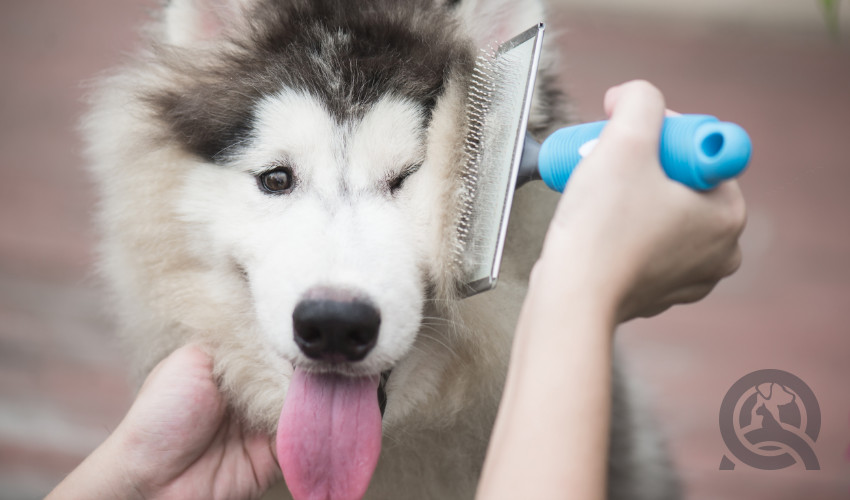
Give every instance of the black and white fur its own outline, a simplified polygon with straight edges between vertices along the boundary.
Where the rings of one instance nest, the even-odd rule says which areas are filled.
[[[121,331],[142,374],[177,347],[195,339],[211,346],[216,376],[232,408],[248,425],[274,434],[293,364],[357,375],[387,373],[383,451],[367,497],[386,499],[472,499],[503,383],[514,325],[556,196],[539,186],[524,187],[516,195],[499,288],[461,302],[454,293],[457,277],[450,263],[457,231],[467,78],[478,48],[508,39],[544,19],[538,0],[172,0],[149,29],[147,43],[134,60],[102,80],[84,124],[92,170],[100,191],[101,269],[113,292]],[[330,367],[304,356],[293,340],[291,314],[299,299],[319,286],[364,296],[381,311],[381,324],[376,347],[361,361]],[[617,385],[609,497],[659,499],[675,495],[664,458],[650,434],[633,435],[638,422]],[[529,128],[539,135],[562,123],[562,99],[551,83],[552,53],[547,53]],[[294,179],[292,189],[283,194],[263,192],[257,180],[266,171],[287,168]]]

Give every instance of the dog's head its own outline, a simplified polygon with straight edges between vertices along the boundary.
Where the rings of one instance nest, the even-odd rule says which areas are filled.
[[[306,431],[322,412],[352,411],[343,421],[374,420],[379,376],[393,370],[388,397],[388,415],[406,415],[436,393],[458,348],[446,317],[455,296],[459,270],[453,265],[458,236],[467,86],[477,49],[503,41],[542,20],[538,0],[369,0],[171,0],[152,30],[152,43],[137,61],[105,82],[85,123],[92,165],[102,195],[103,267],[116,293],[124,327],[147,367],[178,345],[200,338],[213,348],[216,374],[231,404],[250,425],[272,431],[280,420],[298,420],[299,432],[282,446],[297,463],[299,441],[323,439],[331,430]],[[381,432],[380,413],[377,426],[347,434],[362,436]],[[292,467],[313,470],[313,464],[296,463]],[[440,348],[430,352],[423,338]],[[355,442],[351,450],[370,449]]]
[[[351,375],[373,375],[389,369],[407,353],[419,332],[426,298],[445,300],[452,287],[451,246],[456,238],[457,196],[463,135],[465,87],[476,45],[504,40],[540,19],[523,2],[454,2],[446,6],[430,1],[379,1],[361,5],[332,1],[294,2],[272,1],[213,2],[174,0],[166,12],[160,57],[169,82],[146,95],[169,138],[200,161],[187,171],[176,211],[182,220],[196,226],[196,246],[217,270],[228,267],[243,278],[252,297],[255,318],[263,336],[285,360],[314,371],[336,371]],[[489,24],[487,31],[469,28]]]
[[[196,226],[211,258],[230,261],[233,272],[240,272],[250,292],[256,319],[263,337],[290,363],[315,371],[336,371],[351,375],[371,375],[389,369],[409,349],[419,328],[426,293],[441,273],[439,256],[446,205],[451,203],[452,170],[457,168],[454,137],[439,137],[434,128],[458,131],[457,102],[440,102],[453,78],[459,77],[469,62],[468,51],[437,11],[387,6],[390,11],[378,14],[338,5],[324,13],[321,1],[269,12],[263,5],[247,33],[234,33],[238,40],[216,46],[216,57],[181,69],[189,78],[178,87],[155,90],[149,97],[167,131],[203,162],[188,172],[177,209],[182,220]],[[400,13],[414,19],[392,18]]]
[[[415,352],[414,344],[425,335],[438,335],[447,328],[426,324],[452,301],[458,272],[452,265],[457,233],[467,81],[478,48],[503,41],[540,21],[542,14],[538,0],[432,0],[347,2],[338,0],[172,0],[152,30],[153,42],[140,59],[106,82],[86,123],[93,165],[103,195],[104,268],[118,294],[126,328],[151,362],[192,337],[201,337],[218,347],[216,370],[233,403],[252,424],[273,429],[291,369],[370,378],[394,368]]]

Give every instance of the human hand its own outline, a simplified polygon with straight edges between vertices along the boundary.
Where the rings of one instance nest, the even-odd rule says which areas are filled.
[[[130,410],[114,433],[50,495],[56,498],[92,498],[106,496],[125,498],[207,498],[257,498],[281,476],[273,450],[272,438],[266,434],[246,432],[239,421],[230,414],[212,376],[212,361],[198,346],[190,345],[178,349],[156,367],[147,378]]]
[[[572,300],[577,296],[603,297],[606,303],[601,305],[620,321],[657,314],[673,305],[700,300],[724,277],[734,272],[740,266],[741,256],[738,240],[745,223],[745,204],[736,181],[725,182],[709,192],[697,192],[667,178],[658,160],[659,139],[665,108],[663,95],[648,82],[634,81],[610,89],[605,98],[605,108],[610,120],[593,151],[579,165],[567,185],[552,223],[540,258],[532,275],[532,285],[547,282],[544,288]]]

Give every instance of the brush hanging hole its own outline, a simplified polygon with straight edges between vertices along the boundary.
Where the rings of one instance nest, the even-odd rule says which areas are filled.
[[[721,133],[715,132],[704,138],[701,144],[702,152],[708,157],[713,157],[717,155],[723,147],[724,143],[724,138]]]

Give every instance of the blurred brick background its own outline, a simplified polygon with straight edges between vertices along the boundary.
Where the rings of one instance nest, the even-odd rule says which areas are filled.
[[[631,78],[647,78],[664,89],[670,107],[680,111],[712,113],[748,128],[755,145],[754,162],[742,181],[751,215],[743,243],[746,262],[738,274],[720,285],[706,301],[623,326],[619,336],[633,370],[646,380],[691,499],[834,499],[850,497],[850,463],[844,454],[850,443],[850,183],[850,44],[829,42],[817,23],[758,22],[713,15],[678,16],[655,9],[599,10],[590,2],[574,0],[552,6],[548,42],[564,45],[563,83],[573,96],[580,119],[599,119],[604,89]],[[112,339],[103,298],[92,275],[94,233],[90,221],[94,200],[82,163],[75,125],[81,112],[86,80],[120,60],[137,40],[137,28],[156,1],[6,0],[0,3],[0,356],[0,499],[40,498],[112,430],[133,398],[120,348]],[[806,472],[799,466],[779,471],[756,471],[740,465],[735,471],[717,471],[724,449],[716,419],[724,393],[742,375],[763,368],[780,368],[800,376],[818,396],[823,416],[822,431],[815,448],[823,470]]]

